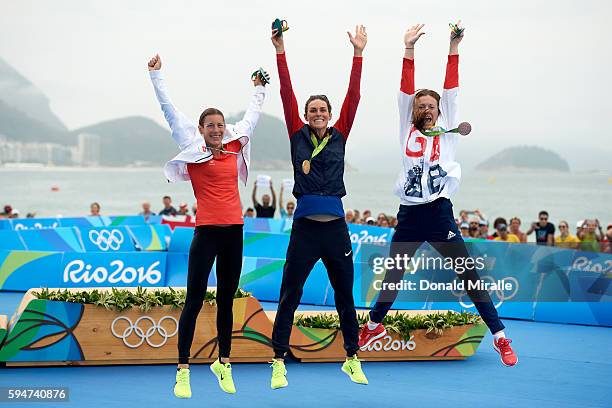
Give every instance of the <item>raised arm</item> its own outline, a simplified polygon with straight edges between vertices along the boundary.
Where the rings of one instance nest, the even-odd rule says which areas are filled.
[[[272,207],[276,209],[277,197],[274,189],[272,180],[270,180],[270,187],[272,198]]]
[[[266,94],[265,83],[261,81],[260,77],[257,75],[252,79],[255,87],[254,93],[250,100],[249,105],[242,119],[234,125],[234,131],[239,134],[246,135],[250,137],[252,136],[259,119]]]
[[[253,205],[255,208],[258,204],[256,196],[257,186],[257,182],[255,182],[253,188],[252,195],[252,199]]]
[[[459,62],[458,47],[464,35],[464,28],[460,27],[460,21],[454,26],[461,30],[460,36],[451,28],[449,52],[446,69],[444,87],[440,102],[441,114],[445,117],[448,128],[453,128],[458,125],[457,104],[457,99],[459,83]]]
[[[532,224],[531,222],[530,228],[524,233],[527,235],[529,235],[535,231],[536,227],[536,223],[534,221]]]
[[[398,104],[400,119],[400,137],[404,138],[408,135],[409,129],[412,122],[412,117],[413,103],[415,92],[415,80],[414,53],[415,45],[420,37],[425,34],[421,29],[425,26],[422,24],[418,24],[411,27],[405,32],[404,39],[405,50],[403,59],[400,89],[398,96]]]
[[[602,227],[598,219],[595,219],[596,225],[597,230],[595,231],[595,235],[598,241],[602,241],[604,239],[605,235],[603,231]]]
[[[276,36],[277,30],[273,29],[271,39],[276,51],[278,75],[279,76],[281,100],[282,100],[285,119],[289,137],[302,127],[304,124],[300,117],[298,105],[292,86],[285,53],[284,40],[282,36],[278,37]]]
[[[362,57],[363,51],[367,43],[367,34],[364,26],[360,25],[355,27],[355,36],[347,32],[349,39],[354,49],[354,53],[349,83],[349,87],[342,106],[339,117],[334,126],[344,137],[345,141],[348,138],[356,113],[360,98],[360,82],[362,70]]]
[[[199,138],[197,128],[182,112],[178,111],[172,103],[168,95],[163,77],[161,71],[162,62],[159,55],[155,55],[148,63],[148,67],[151,80],[154,87],[155,93],[162,110],[165,118],[171,130],[172,137],[178,145],[181,150],[186,148]]]

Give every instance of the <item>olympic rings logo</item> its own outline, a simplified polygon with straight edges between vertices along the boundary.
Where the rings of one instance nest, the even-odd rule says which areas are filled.
[[[97,246],[102,251],[108,251],[109,249],[115,251],[119,250],[120,247],[124,240],[124,237],[121,231],[116,229],[111,230],[104,229],[100,230],[89,230],[89,238],[92,243]]]
[[[111,329],[112,334],[117,338],[122,339],[125,346],[135,349],[141,346],[145,341],[150,347],[159,348],[163,346],[167,343],[168,339],[176,335],[178,331],[178,320],[172,316],[164,316],[157,323],[151,316],[141,316],[133,323],[127,316],[119,316],[112,321]],[[123,321],[127,322],[127,326],[122,333],[118,333],[116,326],[119,321]],[[174,325],[174,329],[171,333],[163,326],[163,322],[167,320],[171,321]],[[156,343],[150,339],[157,333],[162,339],[160,342]],[[151,327],[145,328],[140,327],[140,323],[144,321],[148,321]],[[128,340],[133,334],[139,339],[135,343]]]
[[[504,301],[513,299],[518,293],[520,286],[518,280],[514,277],[504,277],[503,280],[512,282],[512,286],[513,288],[510,294],[506,294],[505,290],[501,289],[497,289],[493,290],[491,289],[487,291],[491,297],[496,296],[498,300],[495,304],[496,309],[500,307],[504,302]],[[458,298],[458,302],[465,308],[473,308],[474,304],[470,302],[464,302],[463,297],[467,295],[467,291],[464,290],[460,291],[456,291],[451,291],[454,296]],[[491,275],[486,275],[481,277],[482,281],[487,280],[494,284],[496,281]]]

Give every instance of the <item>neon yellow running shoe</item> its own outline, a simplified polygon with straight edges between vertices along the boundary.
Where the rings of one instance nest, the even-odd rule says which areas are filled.
[[[220,387],[224,392],[232,394],[236,392],[232,376],[232,371],[230,363],[222,363],[218,358],[214,363],[210,365],[210,369],[217,378]]]
[[[342,371],[348,375],[353,382],[366,385],[368,384],[368,380],[362,370],[360,361],[355,354],[353,357],[346,359],[342,366]]]
[[[179,398],[191,398],[192,395],[190,385],[190,370],[185,368],[177,369],[176,378],[176,382],[174,386],[174,395]]]
[[[271,363],[272,370],[271,385],[271,389],[276,389],[286,387],[288,386],[288,382],[286,377],[287,371],[285,367],[284,361],[275,359]]]

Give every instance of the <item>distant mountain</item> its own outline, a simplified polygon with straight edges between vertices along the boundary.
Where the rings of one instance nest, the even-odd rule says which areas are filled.
[[[39,122],[53,129],[61,131],[68,131],[63,122],[51,111],[49,104],[49,99],[35,86],[0,57],[0,100],[10,107],[21,112],[30,118]]]
[[[135,116],[111,120],[78,129],[71,132],[73,138],[82,133],[99,134],[101,142],[100,164],[108,166],[123,166],[135,163],[155,165],[161,165],[171,158],[178,152],[178,148],[170,134],[170,130],[161,126],[149,118]],[[271,168],[285,167],[289,168],[289,144],[285,124],[273,116],[262,114],[252,140],[251,155],[255,166],[259,168]],[[234,123],[242,118],[243,112],[234,116],[226,118],[227,123]]]
[[[567,161],[556,153],[540,147],[532,146],[518,146],[505,149],[476,166],[477,170],[494,170],[517,169],[534,169],[551,170],[569,172],[570,169]]]
[[[291,169],[289,138],[287,132],[287,128],[284,122],[276,117],[262,113],[252,139],[251,156],[252,166],[260,170]],[[245,113],[241,112],[233,116],[226,118],[227,123],[237,123]]]
[[[10,141],[22,142],[55,143],[66,146],[76,146],[79,133],[92,133],[100,136],[100,164],[106,166],[122,166],[135,164],[146,165],[161,165],[178,153],[178,148],[170,136],[170,131],[149,118],[134,116],[110,120],[69,131],[59,118],[50,110],[48,98],[28,80],[2,59],[0,57],[0,135],[5,137]],[[252,141],[251,150],[253,166],[260,169],[290,169],[290,152],[286,126],[281,119],[262,113]],[[243,117],[244,111],[225,119],[230,123],[235,123]]]
[[[0,100],[0,134],[6,136],[8,140],[16,141],[25,143],[29,142],[56,143],[64,145],[70,145],[74,144],[76,139],[65,130],[50,126],[47,124],[32,118],[24,113],[8,105],[4,102]]]
[[[100,149],[100,164],[107,166],[124,166],[138,162],[142,164],[161,165],[174,156],[178,151],[178,147],[170,136],[170,131],[149,118],[138,116],[131,116],[102,122],[75,130],[71,132],[74,138],[81,133],[87,133],[99,135],[101,144]]]

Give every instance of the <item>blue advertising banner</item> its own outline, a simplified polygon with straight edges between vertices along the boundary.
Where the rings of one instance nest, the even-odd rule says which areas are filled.
[[[4,230],[0,228],[0,249],[7,250],[25,250],[26,248],[18,232],[8,229]]]
[[[41,229],[56,228],[60,226],[59,220],[56,218],[25,218],[21,219],[20,218],[16,219],[10,219],[11,228],[16,231],[22,230],[35,229]]]
[[[166,286],[187,286],[188,258],[188,253],[181,253],[167,252],[166,271]]]
[[[352,243],[363,243],[386,242],[390,241],[394,231],[393,229],[380,227],[357,224],[348,224],[349,231]],[[256,232],[280,234],[290,234],[293,221],[292,219],[251,218],[244,218],[244,232]]]
[[[284,259],[285,258],[290,236],[285,234],[262,232],[245,231],[244,236],[244,246],[243,255],[247,257],[272,258]],[[348,227],[355,259],[359,254],[360,249],[362,245],[375,243],[384,244],[390,242],[393,230],[386,228],[356,225]]]
[[[105,226],[121,226],[142,225],[146,225],[144,217],[139,215],[132,216],[101,216]]]
[[[262,218],[244,218],[244,231],[255,232],[263,232],[280,234],[283,233],[290,233],[291,229],[292,221],[291,219],[284,219]]]
[[[289,241],[289,235],[285,234],[258,232],[244,232],[243,249],[243,256],[247,257],[270,258],[285,259],[287,248]]]
[[[188,264],[188,253],[177,253],[167,252],[166,281],[165,286],[187,286]],[[209,275],[208,284],[208,288],[215,287],[217,283],[216,278],[216,262],[214,262]]]
[[[73,252],[83,252],[84,249],[79,237],[75,228],[63,227],[51,229],[39,229],[21,230],[19,233],[27,249],[34,251],[50,251]]]
[[[135,251],[135,247],[130,234],[126,227],[101,227],[87,228],[79,227],[78,231],[85,249],[88,252],[124,252]]]
[[[260,258],[252,257],[244,257],[242,273],[239,286],[244,289],[250,292],[260,300],[267,301],[278,301],[285,259],[279,259]],[[308,278],[304,287],[301,303],[308,304],[316,304],[321,305],[325,304],[325,299],[328,289],[329,282],[327,272],[323,264],[319,261],[315,265]]]
[[[193,237],[194,232],[194,228],[190,227],[176,227],[173,231],[169,249],[168,250],[169,252],[188,253],[190,248]]]
[[[81,227],[101,227],[106,226],[102,218],[98,216],[90,216],[88,217],[78,217],[58,218],[61,227],[74,227],[72,226]]]
[[[352,243],[366,244],[377,243],[385,243],[390,242],[395,229],[356,224],[348,224],[349,233]]]
[[[149,216],[148,219],[145,220],[147,224],[161,224],[162,218],[162,216]]]
[[[54,275],[57,280],[57,287],[112,287],[159,286],[166,286],[166,253],[161,252],[105,253],[92,253],[64,253],[61,268]]]
[[[477,262],[482,260],[482,269],[478,271],[479,276],[478,285],[488,292],[501,317],[585,324],[610,325],[612,313],[612,254],[588,252],[525,244],[514,244],[489,241],[467,243],[470,257]],[[422,302],[426,309],[476,310],[465,288],[460,286],[460,264],[455,263],[447,277],[440,267],[423,267],[414,269],[412,263],[407,267],[396,291],[394,309],[414,308],[414,303]],[[388,256],[390,248],[373,245],[363,247],[361,256],[356,265],[356,277],[354,291],[357,307],[371,307],[380,294],[385,271],[390,267],[382,267],[381,272],[375,270],[388,260],[393,265],[394,258]],[[438,252],[428,244],[424,244],[411,256],[413,261],[450,260],[440,256],[440,251],[449,251],[438,245]]]
[[[501,317],[516,318],[543,321],[612,326],[612,255],[531,245],[484,241],[467,243],[471,257],[483,259],[484,270],[478,272],[482,281],[491,286],[487,290]],[[177,227],[173,232],[168,253],[146,252],[84,253],[75,228],[31,229],[18,231],[0,230],[0,240],[8,249],[25,248],[42,252],[0,250],[0,290],[26,290],[31,287],[141,286],[184,286],[186,282],[189,249],[194,229],[189,227]],[[261,231],[245,231],[243,267],[240,285],[262,300],[277,302],[289,235]],[[354,293],[356,306],[369,308],[376,300],[379,292],[372,286],[374,281],[373,264],[375,257],[388,257],[392,229],[363,226],[349,226],[354,255],[355,270]],[[393,309],[438,309],[475,310],[465,289],[452,289],[447,297],[430,294],[415,299],[399,294]],[[333,293],[324,265],[317,262],[304,288],[303,303],[333,305]],[[144,225],[116,228],[132,237],[144,251],[164,250],[162,234],[168,234],[168,225]],[[431,245],[425,243],[418,252],[418,256],[432,254],[434,258],[441,258]],[[285,221],[263,219],[268,228]],[[83,244],[90,231],[100,231],[100,228],[83,229]],[[214,266],[209,281],[209,286],[216,286]],[[87,250],[104,251],[98,247],[87,246]],[[454,281],[458,281],[454,266],[451,270]]]
[[[34,229],[42,229],[62,227],[91,227],[114,226],[129,226],[134,225],[159,224],[161,221],[161,217],[155,216],[149,218],[147,223],[143,216],[138,215],[130,216],[99,216],[55,218],[28,218],[6,219],[0,220],[0,229],[11,229],[15,230]]]
[[[0,290],[26,291],[33,287],[62,287],[57,277],[60,272],[62,258],[63,254],[60,252],[16,251],[6,251],[0,250]]]
[[[72,253],[28,251],[0,251],[0,290],[6,290],[25,291],[34,287],[72,288],[77,287],[106,287],[165,286],[166,274],[166,253],[155,252],[113,253]]]
[[[131,226],[127,227],[135,241],[136,247],[137,250],[150,251],[167,251],[168,249],[172,234],[172,231],[167,224],[159,224],[157,225],[153,225]]]

